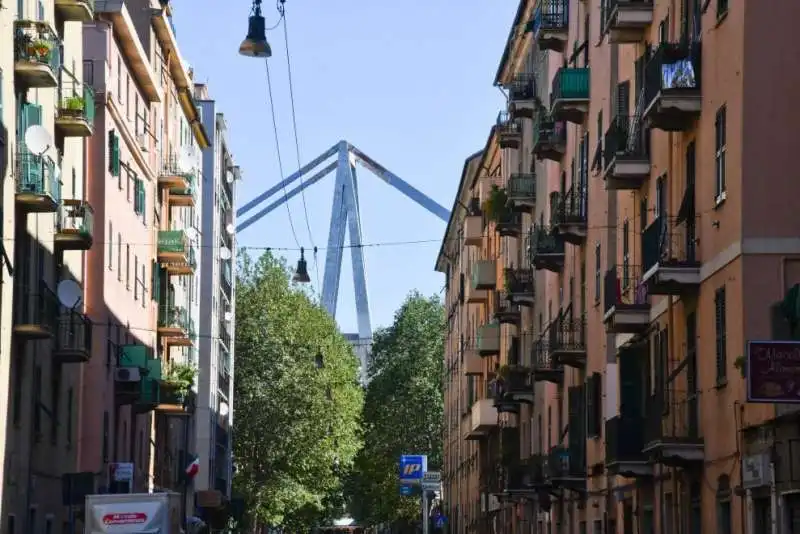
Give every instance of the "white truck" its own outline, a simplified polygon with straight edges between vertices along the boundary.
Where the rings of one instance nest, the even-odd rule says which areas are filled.
[[[173,492],[147,494],[95,494],[86,496],[85,534],[181,534],[181,495]]]

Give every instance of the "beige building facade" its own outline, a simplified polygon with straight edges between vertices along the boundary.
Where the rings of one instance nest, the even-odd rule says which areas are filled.
[[[541,532],[694,533],[798,532],[796,417],[792,404],[764,401],[765,387],[747,394],[748,341],[793,339],[793,314],[780,302],[791,302],[798,279],[795,237],[800,229],[790,205],[778,199],[793,197],[795,184],[784,177],[793,151],[793,70],[786,54],[797,58],[798,45],[778,29],[799,7],[784,3],[768,16],[752,3],[686,1],[534,0],[520,2],[495,81],[509,97],[484,149],[467,161],[436,269],[447,274],[450,317],[447,352],[445,501],[456,532]]]

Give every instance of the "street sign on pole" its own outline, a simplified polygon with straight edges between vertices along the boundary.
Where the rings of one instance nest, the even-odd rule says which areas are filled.
[[[441,472],[437,471],[429,471],[424,473],[421,482],[421,484],[423,491],[439,491],[441,486]]]
[[[402,455],[400,458],[399,473],[400,483],[406,485],[419,486],[424,474],[427,470],[427,455]]]

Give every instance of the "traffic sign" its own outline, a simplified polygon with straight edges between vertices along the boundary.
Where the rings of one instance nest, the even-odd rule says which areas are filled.
[[[427,455],[402,455],[400,458],[399,473],[400,483],[408,485],[419,485],[422,479],[424,474],[427,470]]]
[[[429,471],[424,473],[421,484],[423,490],[436,491],[440,489],[441,485],[441,472],[437,471]]]
[[[403,496],[408,496],[412,495],[413,491],[412,487],[408,485],[401,485],[400,488],[400,494]]]

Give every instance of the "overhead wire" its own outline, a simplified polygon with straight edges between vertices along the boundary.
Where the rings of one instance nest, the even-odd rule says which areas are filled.
[[[285,0],[279,0],[278,9],[283,25],[284,40],[287,65],[289,93],[291,106],[291,112],[293,132],[298,170],[302,169],[302,164],[296,115],[296,108],[293,87],[293,82],[288,35],[288,26],[285,11]],[[320,286],[319,271],[317,257],[317,248],[314,242],[313,235],[310,224],[310,219],[307,207],[302,173],[299,177],[302,203],[307,231],[313,252],[312,259],[314,267],[316,280],[318,289]]]

